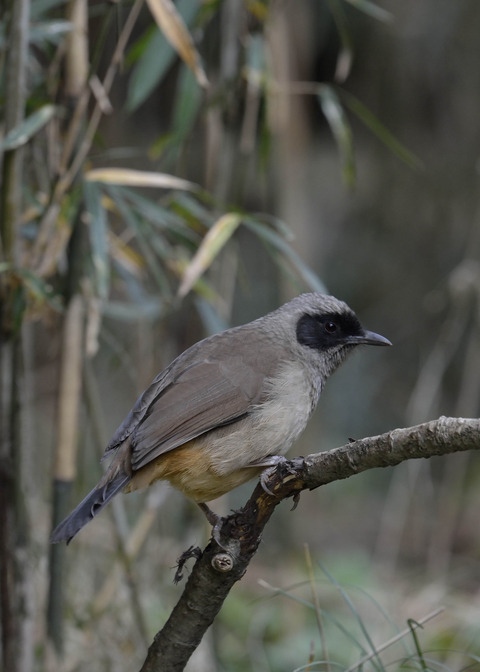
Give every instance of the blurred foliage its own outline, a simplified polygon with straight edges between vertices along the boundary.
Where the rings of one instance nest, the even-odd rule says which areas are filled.
[[[324,2],[208,1],[88,3],[88,61],[75,51],[73,0],[31,0],[27,104],[24,122],[0,137],[0,153],[23,150],[22,217],[16,229],[17,263],[0,260],[0,274],[9,280],[15,304],[15,329],[25,331],[25,374],[32,391],[25,406],[26,452],[32,474],[34,543],[43,560],[35,570],[38,594],[44,595],[49,526],[48,481],[55,422],[61,319],[73,291],[82,293],[86,307],[85,358],[96,365],[80,410],[78,498],[96,481],[100,450],[136,395],[171,358],[199,336],[262,313],[293,292],[324,289],[324,281],[357,309],[365,323],[393,338],[396,355],[375,371],[365,354],[336,376],[322,405],[322,448],[348,437],[426,419],[440,413],[479,415],[480,252],[478,186],[478,13],[468,0],[406,3],[330,0]],[[278,517],[241,588],[232,594],[192,670],[258,670],[346,668],[413,618],[419,620],[445,598],[448,612],[417,632],[426,664],[433,669],[463,669],[478,662],[478,464],[467,455],[449,461],[401,466],[390,479],[372,473],[302,501],[304,515]],[[140,625],[145,620],[151,637],[176,600],[167,569],[198,534],[199,519],[177,495],[157,488],[154,495],[131,495],[126,511],[122,500],[68,550],[66,670],[130,670],[142,660],[146,641]],[[315,606],[302,561],[289,552],[306,539],[333,576],[317,583],[330,664],[314,665],[323,655]],[[399,656],[369,662],[374,669],[424,666],[411,636]],[[60,669],[38,633],[38,669]],[[281,587],[272,598],[259,600],[258,575]],[[9,11],[0,23],[0,67],[5,68]],[[319,450],[319,428],[312,423],[301,452]],[[44,598],[39,596],[35,632],[44,632]],[[366,586],[371,598],[345,588],[344,583]],[[85,66],[86,80],[75,80],[74,64]],[[0,102],[3,117],[6,92],[2,71]],[[431,657],[429,648],[446,650]]]

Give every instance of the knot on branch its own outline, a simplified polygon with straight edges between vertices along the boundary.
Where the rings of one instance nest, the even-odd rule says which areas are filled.
[[[225,552],[221,552],[214,555],[211,561],[212,567],[217,571],[225,573],[229,572],[233,569],[234,563],[234,559],[230,554]]]

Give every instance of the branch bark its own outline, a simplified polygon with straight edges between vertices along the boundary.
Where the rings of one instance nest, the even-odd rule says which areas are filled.
[[[214,619],[233,585],[242,577],[258,547],[264,527],[278,504],[286,498],[293,497],[295,502],[303,490],[311,490],[331,482],[344,479],[370,469],[396,465],[408,459],[428,458],[455,452],[480,449],[480,419],[442,418],[406,429],[396,429],[385,434],[356,441],[330,451],[297,458],[280,465],[269,480],[267,493],[259,483],[247,503],[242,509],[223,519],[217,540],[212,538],[203,552],[197,551],[198,557],[181,597],[163,628],[155,637],[140,672],[181,672],[200,641],[203,635]],[[192,550],[182,560],[195,554]]]

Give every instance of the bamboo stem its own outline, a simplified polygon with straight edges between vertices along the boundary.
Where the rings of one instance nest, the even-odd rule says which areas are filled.
[[[21,400],[21,322],[22,316],[23,292],[13,273],[2,273],[0,288],[0,523],[0,604],[2,631],[2,668],[11,672],[30,672],[33,665],[31,585],[29,546],[29,524],[24,496],[24,482],[20,423]],[[10,3],[10,20],[5,33],[9,37],[5,74],[5,133],[21,124],[25,114],[30,0],[15,0]],[[18,148],[4,153],[2,188],[0,196],[0,260],[14,267],[19,255],[17,229],[22,207],[23,148]]]

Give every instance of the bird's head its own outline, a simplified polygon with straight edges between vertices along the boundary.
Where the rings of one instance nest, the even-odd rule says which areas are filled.
[[[299,296],[283,306],[277,313],[283,312],[284,323],[294,340],[294,348],[298,357],[319,371],[323,378],[327,378],[345,359],[350,352],[358,345],[371,345],[388,346],[392,343],[386,338],[376,333],[364,329],[354,312],[343,302],[331,296],[318,293],[308,293]]]

